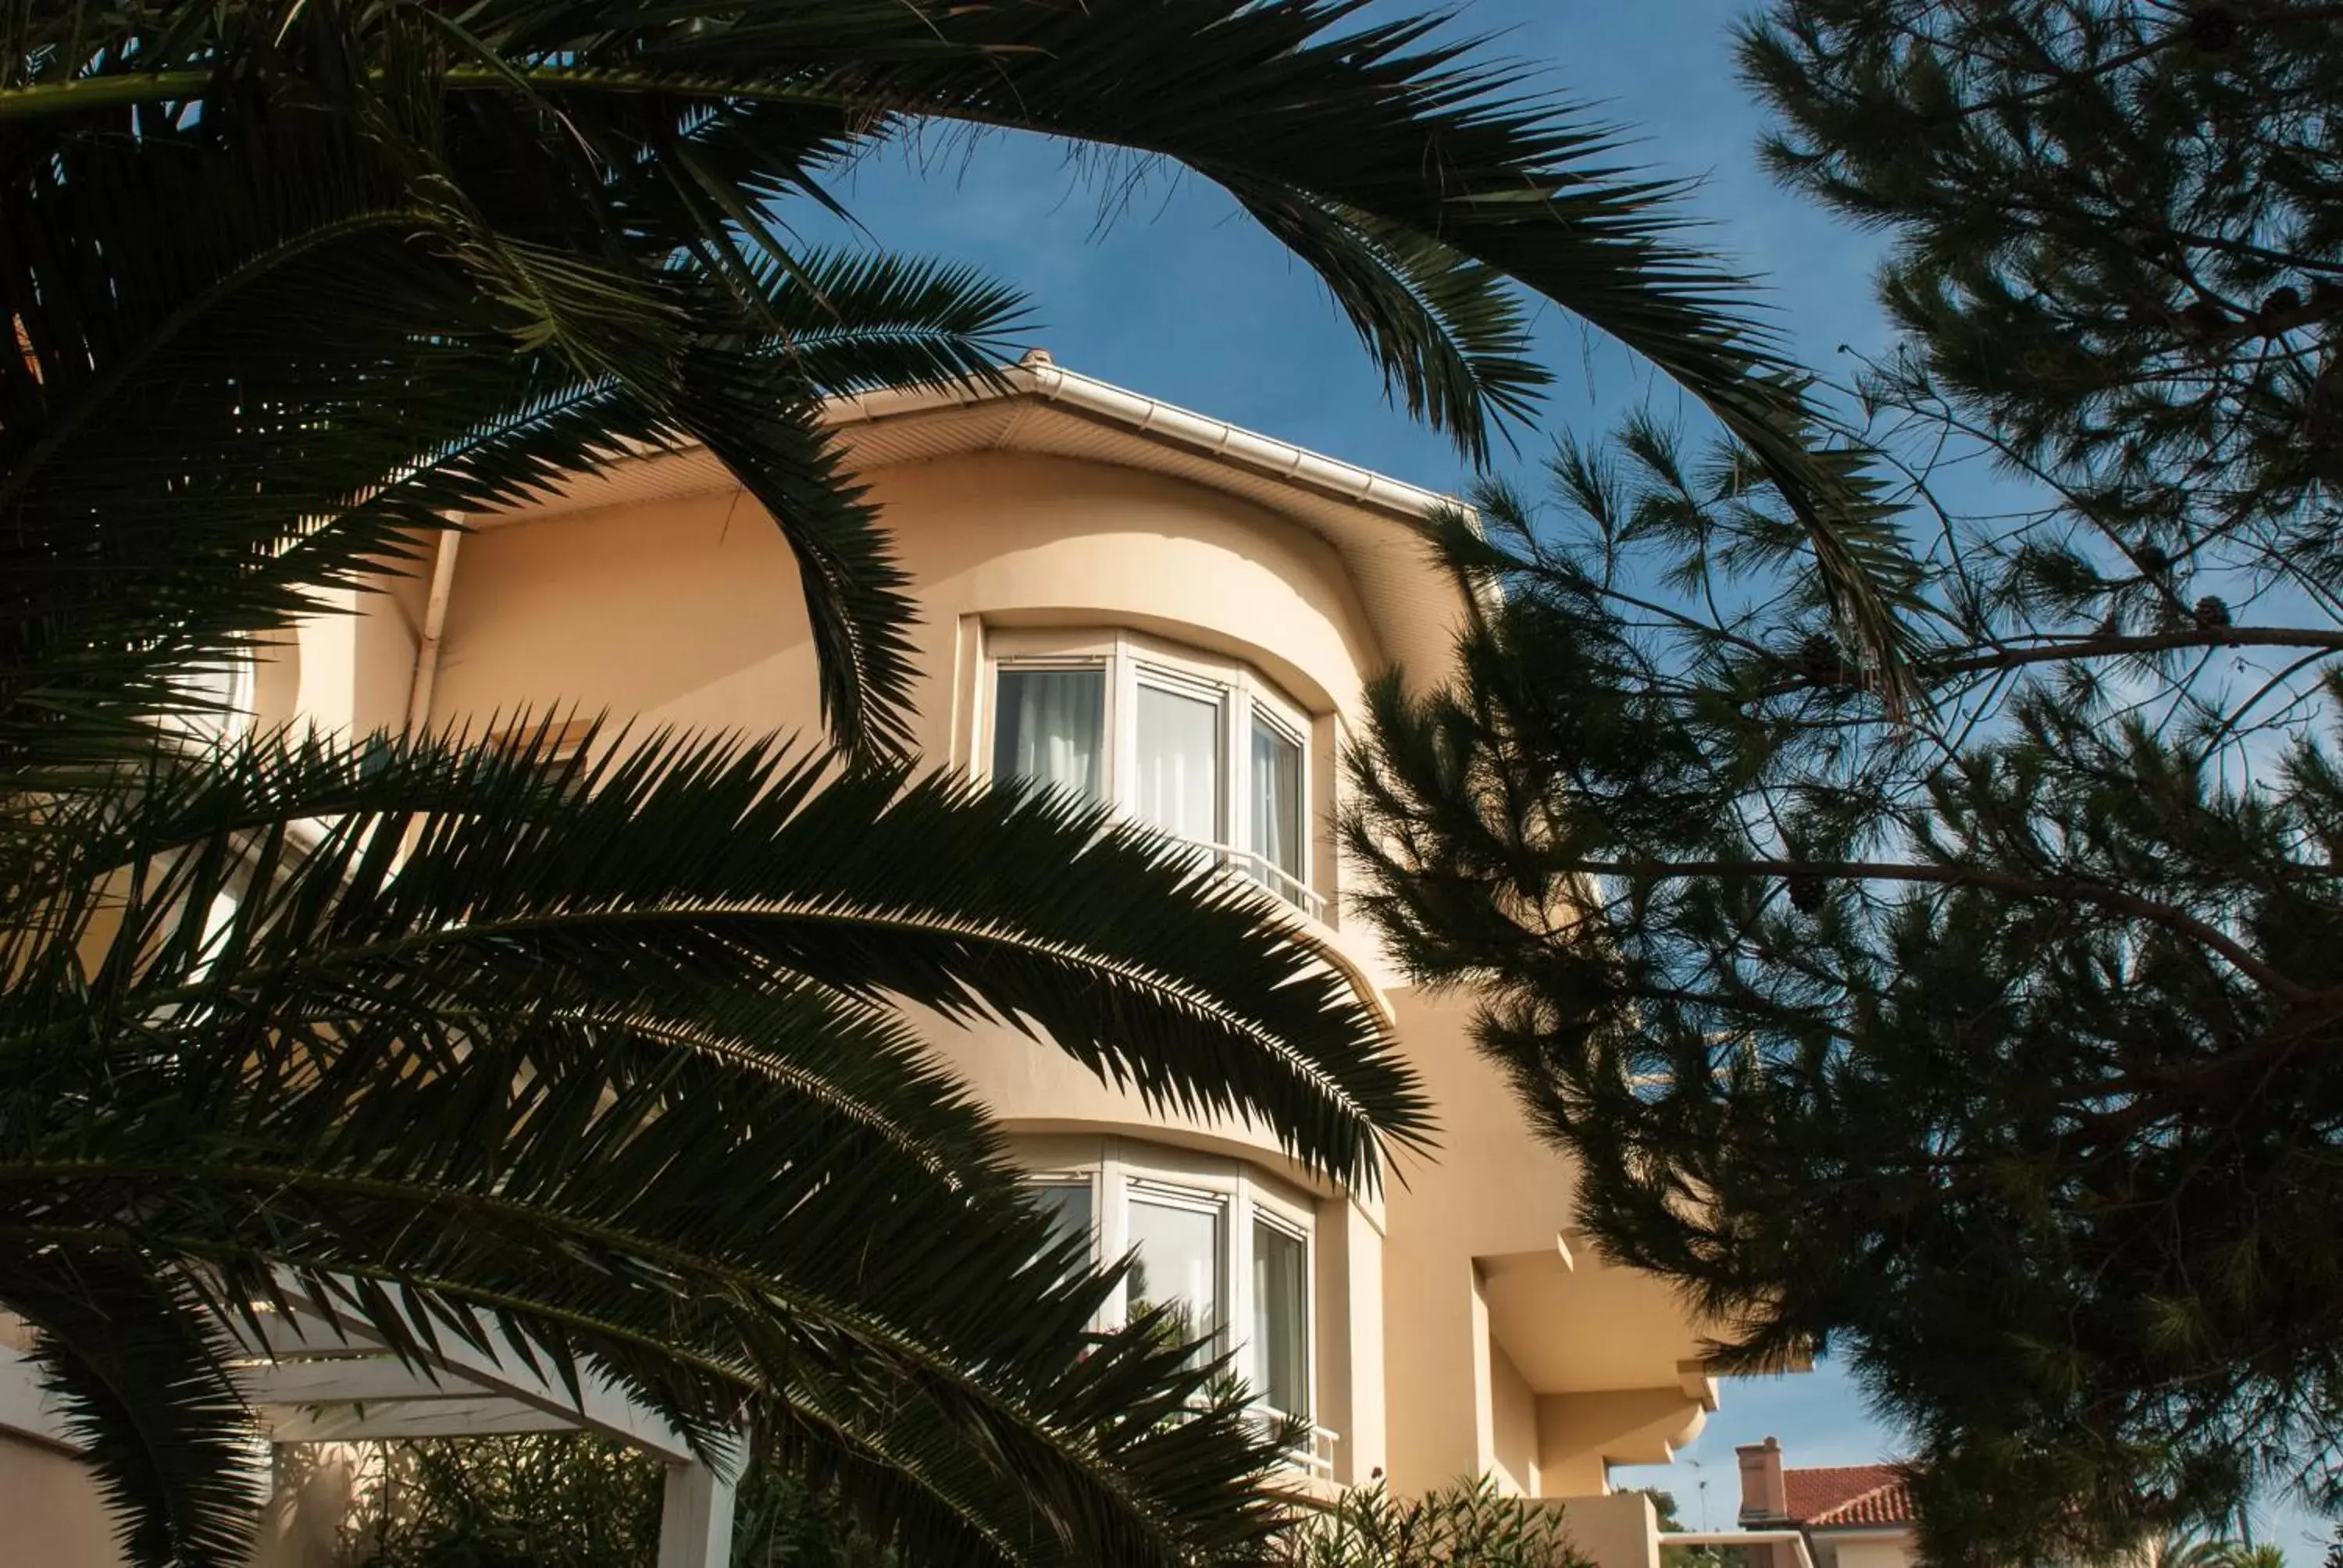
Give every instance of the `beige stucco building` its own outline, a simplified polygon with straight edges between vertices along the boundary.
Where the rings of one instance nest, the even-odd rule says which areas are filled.
[[[1423,682],[1443,674],[1460,604],[1411,529],[1438,497],[1079,376],[1031,356],[1001,389],[880,394],[835,407],[834,430],[880,507],[919,601],[918,745],[935,765],[1045,776],[1202,842],[1274,890],[1391,1024],[1432,1094],[1442,1130],[1437,1157],[1403,1159],[1381,1194],[1348,1193],[1304,1177],[1255,1131],[1166,1120],[1007,1030],[936,1028],[935,1043],[1002,1120],[1066,1223],[1089,1227],[1104,1255],[1136,1249],[1152,1296],[1179,1295],[1222,1329],[1267,1398],[1319,1429],[1295,1481],[1320,1489],[1384,1477],[1403,1493],[1481,1472],[1525,1494],[1570,1499],[1580,1540],[1608,1568],[1656,1563],[1645,1501],[1606,1493],[1609,1464],[1665,1461],[1715,1407],[1694,1328],[1662,1284],[1607,1262],[1571,1231],[1567,1166],[1531,1134],[1465,1033],[1471,1001],[1408,987],[1344,904],[1346,873],[1332,829],[1342,788],[1337,757],[1360,723],[1363,683],[1390,665]],[[483,734],[559,709],[656,726],[818,732],[815,669],[790,557],[770,522],[712,457],[690,450],[641,456],[444,540],[428,567],[306,627],[253,679],[256,717],[359,731],[450,725]],[[0,1483],[16,1515],[84,1506],[1,1390]],[[61,1547],[44,1560],[68,1568],[111,1558]]]

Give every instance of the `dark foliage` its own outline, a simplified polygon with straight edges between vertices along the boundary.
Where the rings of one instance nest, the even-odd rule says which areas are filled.
[[[386,1443],[366,1455],[354,1479],[361,1501],[342,1533],[347,1568],[640,1568],[656,1560],[663,1467],[647,1455],[596,1440],[567,1435]],[[739,1478],[731,1568],[893,1568],[897,1559],[884,1543],[854,1525],[833,1496],[770,1464],[750,1464]]]
[[[1561,517],[1535,519],[1508,493],[1484,497],[1491,538],[1450,526],[1443,548],[1489,595],[1455,689],[1421,703],[1383,689],[1352,840],[1380,877],[1371,905],[1425,978],[1493,986],[1482,1035],[1544,1130],[1579,1157],[1584,1221],[1619,1257],[1669,1276],[1710,1319],[1725,1365],[1764,1370],[1827,1347],[1909,1432],[1932,1562],[2077,1561],[2191,1522],[2217,1525],[2266,1485],[2343,1503],[2343,773],[2336,760],[2343,606],[2333,430],[2343,316],[2343,16],[2319,5],[1784,0],[1745,34],[1745,65],[1782,117],[1775,168],[1895,241],[1882,289],[1902,340],[1845,390],[1843,434],[1900,467],[1917,546],[1900,585],[1918,701],[1890,710],[1832,627],[1796,529],[1758,466],[1727,442],[1699,457],[1647,418],[1599,452],[1564,442],[1553,465]]]
[[[1572,1540],[1564,1511],[1550,1504],[1502,1493],[1493,1480],[1483,1477],[1454,1483],[1409,1501],[1393,1500],[1380,1483],[1352,1489],[1323,1513],[1304,1513],[1286,1534],[1277,1568],[1591,1568]]]

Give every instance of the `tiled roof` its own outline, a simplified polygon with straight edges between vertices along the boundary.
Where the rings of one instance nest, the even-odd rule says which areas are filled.
[[[1901,1524],[1914,1521],[1916,1509],[1897,1469],[1888,1465],[1785,1469],[1783,1473],[1789,1517],[1794,1523],[1809,1527]]]

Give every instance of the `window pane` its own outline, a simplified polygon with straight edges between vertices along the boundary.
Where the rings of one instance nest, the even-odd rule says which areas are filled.
[[[1294,879],[1291,883],[1265,878],[1283,897],[1300,902],[1300,883],[1305,879],[1302,747],[1275,728],[1256,718],[1252,726],[1251,755],[1252,817],[1252,849],[1268,864]]]
[[[1091,1186],[1086,1182],[1039,1182],[1031,1189],[1034,1201],[1050,1221],[1053,1230],[1063,1239],[1088,1239],[1093,1235],[1094,1226]]]
[[[1094,799],[1102,795],[1105,671],[1098,668],[1002,668],[998,676],[992,774],[996,779],[1023,779]]]
[[[1309,1410],[1309,1341],[1306,1242],[1276,1227],[1256,1221],[1253,1236],[1253,1345],[1260,1395],[1280,1414],[1307,1418]]]
[[[1155,1305],[1176,1307],[1187,1339],[1217,1338],[1222,1325],[1222,1213],[1219,1206],[1190,1205],[1151,1200],[1134,1193],[1130,1204],[1129,1219],[1133,1261],[1130,1287],[1132,1315]]]
[[[1220,837],[1222,709],[1219,702],[1141,683],[1137,693],[1137,810],[1141,819],[1166,832],[1201,843],[1217,842]]]

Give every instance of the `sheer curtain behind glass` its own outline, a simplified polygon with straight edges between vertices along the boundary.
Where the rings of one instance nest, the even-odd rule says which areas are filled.
[[[1286,874],[1292,881],[1264,876],[1261,879],[1286,898],[1298,903],[1304,877],[1302,748],[1276,728],[1256,718],[1252,725],[1251,751],[1252,849],[1269,866]]]
[[[1207,845],[1219,841],[1222,733],[1222,708],[1218,701],[1141,683],[1136,700],[1137,812],[1141,820],[1165,832]]]
[[[1253,1234],[1253,1350],[1258,1370],[1257,1393],[1279,1414],[1302,1418],[1309,1416],[1307,1243],[1281,1228],[1256,1221]]]
[[[1103,740],[1106,676],[1101,668],[1003,668],[998,678],[992,771],[996,779],[1021,778],[1093,799],[1103,796]]]

